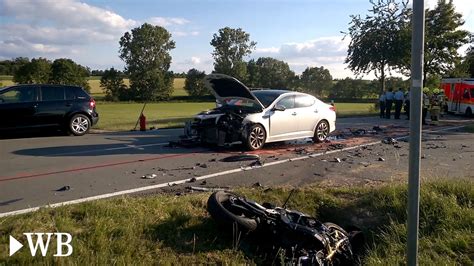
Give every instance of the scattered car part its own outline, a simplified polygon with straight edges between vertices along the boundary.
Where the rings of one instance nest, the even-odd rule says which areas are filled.
[[[68,191],[71,189],[70,186],[64,186],[60,188],[55,191],[61,192]]]
[[[153,179],[157,177],[157,175],[155,174],[148,174],[144,175],[140,178],[145,179]]]
[[[255,160],[259,160],[260,158],[260,156],[255,154],[241,154],[239,155],[234,155],[227,157],[224,158],[219,161],[224,162],[233,162],[244,161]]]
[[[259,233],[265,237],[266,241],[280,249],[285,251],[286,263],[291,264],[297,263],[299,265],[332,265],[337,261],[350,264],[354,263],[350,234],[336,224],[330,223],[322,223],[314,218],[298,211],[286,209],[286,204],[294,191],[294,189],[282,207],[275,207],[273,204],[267,203],[260,204],[233,193],[232,192],[220,191],[214,193],[209,197],[207,207],[209,214],[219,223],[230,229],[235,223],[240,230],[251,233]]]
[[[188,186],[190,187],[186,187],[186,189],[195,191],[208,192],[225,191],[229,189],[230,188],[222,188],[218,187],[212,188],[203,187],[193,186]]]
[[[390,137],[387,137],[383,139],[382,142],[382,143],[387,144],[393,145],[398,143],[399,142],[395,139]]]

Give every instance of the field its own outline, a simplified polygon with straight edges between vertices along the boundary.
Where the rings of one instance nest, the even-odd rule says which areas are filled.
[[[148,127],[153,126],[157,128],[172,127],[180,127],[184,125],[184,122],[190,119],[194,115],[201,111],[216,107],[214,102],[174,102],[172,103],[153,103],[147,104],[144,113],[147,118]],[[129,130],[134,127],[143,105],[138,103],[114,103],[98,102],[97,107],[100,117],[99,124],[94,128],[106,130]],[[360,103],[341,103],[336,105],[338,116],[340,117],[356,115],[366,115],[372,113],[371,109],[374,104]]]
[[[93,76],[89,77],[88,82],[91,88],[91,94],[96,98],[100,98],[104,96],[103,90],[100,86],[100,76]],[[173,96],[186,96],[188,95],[186,91],[184,89],[184,83],[185,79],[183,78],[175,78],[174,81],[174,89]],[[12,81],[12,76],[4,76],[0,75],[0,83],[4,86],[8,86],[16,84]],[[125,84],[129,86],[129,81],[128,79],[124,79]]]
[[[100,115],[100,119],[98,124],[94,128],[106,130],[131,130],[135,125],[143,104],[135,103],[116,103],[102,102],[101,100],[104,95],[100,86],[100,77],[96,76],[91,76],[88,81],[91,87],[91,94],[97,101],[97,108]],[[153,126],[157,128],[183,126],[184,122],[197,113],[215,106],[214,102],[170,102],[168,103],[152,103],[148,104],[144,112],[148,122],[149,127]],[[364,115],[375,114],[374,105],[369,103],[336,103],[336,108],[338,117],[342,117],[356,115]],[[182,96],[187,96],[184,86],[184,78],[176,78],[174,81],[174,89],[173,96],[177,97]],[[0,82],[5,86],[14,84],[11,80],[12,76],[0,76]],[[124,83],[129,84],[128,78]]]
[[[0,219],[0,264],[9,265],[42,264],[86,265],[95,264],[189,265],[270,264],[279,258],[271,253],[265,253],[244,235],[237,241],[233,241],[232,232],[222,231],[208,215],[206,209],[207,192],[182,196],[166,195],[157,195],[145,197],[132,197],[128,196],[51,209],[43,209],[34,213]],[[335,188],[307,187],[299,188],[290,201],[288,207],[314,215],[323,222],[330,221],[345,227],[355,223],[366,235],[367,245],[363,247],[362,265],[405,265],[407,192],[405,184],[391,184],[374,188],[366,187],[343,187]],[[424,181],[421,190],[419,256],[419,265],[473,265],[474,255],[474,210],[472,206],[474,199],[474,183],[468,180],[458,179],[454,181],[439,180]],[[72,234],[74,251],[71,257],[57,258],[52,251],[45,257],[30,255],[25,247],[12,257],[7,256],[8,234],[24,242],[23,232],[68,232]],[[267,201],[281,206],[290,191],[284,188],[274,188],[268,191],[261,188],[240,189],[240,193],[259,202]],[[51,250],[55,250],[53,241]]]
[[[201,111],[215,107],[215,103],[209,102],[199,102],[195,103],[189,102],[178,102],[174,103],[153,103],[147,104],[144,113],[147,119],[147,123],[148,127],[153,126],[157,128],[183,126],[185,121],[189,119],[194,115]],[[95,128],[107,130],[128,130],[133,129],[140,114],[143,104],[135,103],[113,103],[97,102],[97,110],[100,116],[99,123]]]

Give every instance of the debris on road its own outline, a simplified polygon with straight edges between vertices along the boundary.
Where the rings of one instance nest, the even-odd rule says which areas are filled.
[[[64,186],[60,188],[55,191],[61,192],[68,191],[71,189],[70,186]]]
[[[256,167],[260,167],[264,165],[264,161],[263,161],[259,159],[249,164],[249,167],[254,167],[252,168]]]
[[[382,157],[379,157],[378,160],[379,161],[383,162],[384,161],[386,160]]]
[[[194,177],[193,177],[187,181],[189,182],[187,183],[192,183],[197,181],[198,180]]]
[[[233,162],[244,161],[255,160],[259,160],[260,158],[260,156],[255,154],[242,154],[238,155],[234,155],[226,157],[220,160],[222,162]]]
[[[371,164],[368,162],[361,162],[358,164],[365,166],[363,167],[367,167]]]
[[[194,191],[209,192],[221,191],[225,191],[229,189],[227,188],[216,187],[214,188],[201,187],[193,186],[188,186],[190,187],[186,187],[186,189]]]
[[[208,181],[204,180],[199,184],[201,185],[205,185],[208,183],[206,182]]]
[[[335,162],[340,163],[341,163],[341,159],[337,157],[335,157],[334,160]]]
[[[328,145],[327,149],[328,151],[332,150],[336,150],[343,149],[348,145],[344,144],[338,143],[340,144],[332,144]]]
[[[145,179],[153,179],[157,177],[157,175],[155,174],[148,174],[144,175],[140,178]]]
[[[261,183],[259,182],[254,183],[252,186],[255,187],[262,187]]]
[[[387,144],[394,145],[398,143],[399,142],[395,139],[390,137],[387,137],[383,139],[382,142],[383,144]]]

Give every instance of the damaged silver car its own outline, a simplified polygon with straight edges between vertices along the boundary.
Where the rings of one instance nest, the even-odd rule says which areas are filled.
[[[311,95],[294,91],[269,89],[261,90],[251,90],[235,78],[222,74],[210,74],[205,77],[205,83],[216,98],[218,104],[217,108],[202,112],[195,116],[194,120],[186,123],[185,130],[186,138],[206,143],[222,146],[237,143],[242,143],[250,150],[258,150],[266,143],[304,138],[312,138],[316,142],[322,142],[328,137],[329,133],[335,130],[336,115],[334,106],[328,105]]]

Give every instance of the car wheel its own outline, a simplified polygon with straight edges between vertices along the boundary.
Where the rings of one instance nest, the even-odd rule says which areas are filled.
[[[250,127],[246,142],[247,148],[250,150],[257,150],[261,148],[264,144],[266,139],[266,134],[264,129],[261,125],[257,124],[255,124]]]
[[[69,130],[73,135],[77,136],[81,136],[85,134],[89,131],[91,123],[88,117],[82,114],[76,114],[70,119],[69,124]]]
[[[314,133],[313,141],[319,143],[325,141],[329,134],[329,125],[327,121],[326,120],[322,120],[317,124],[316,129]]]

